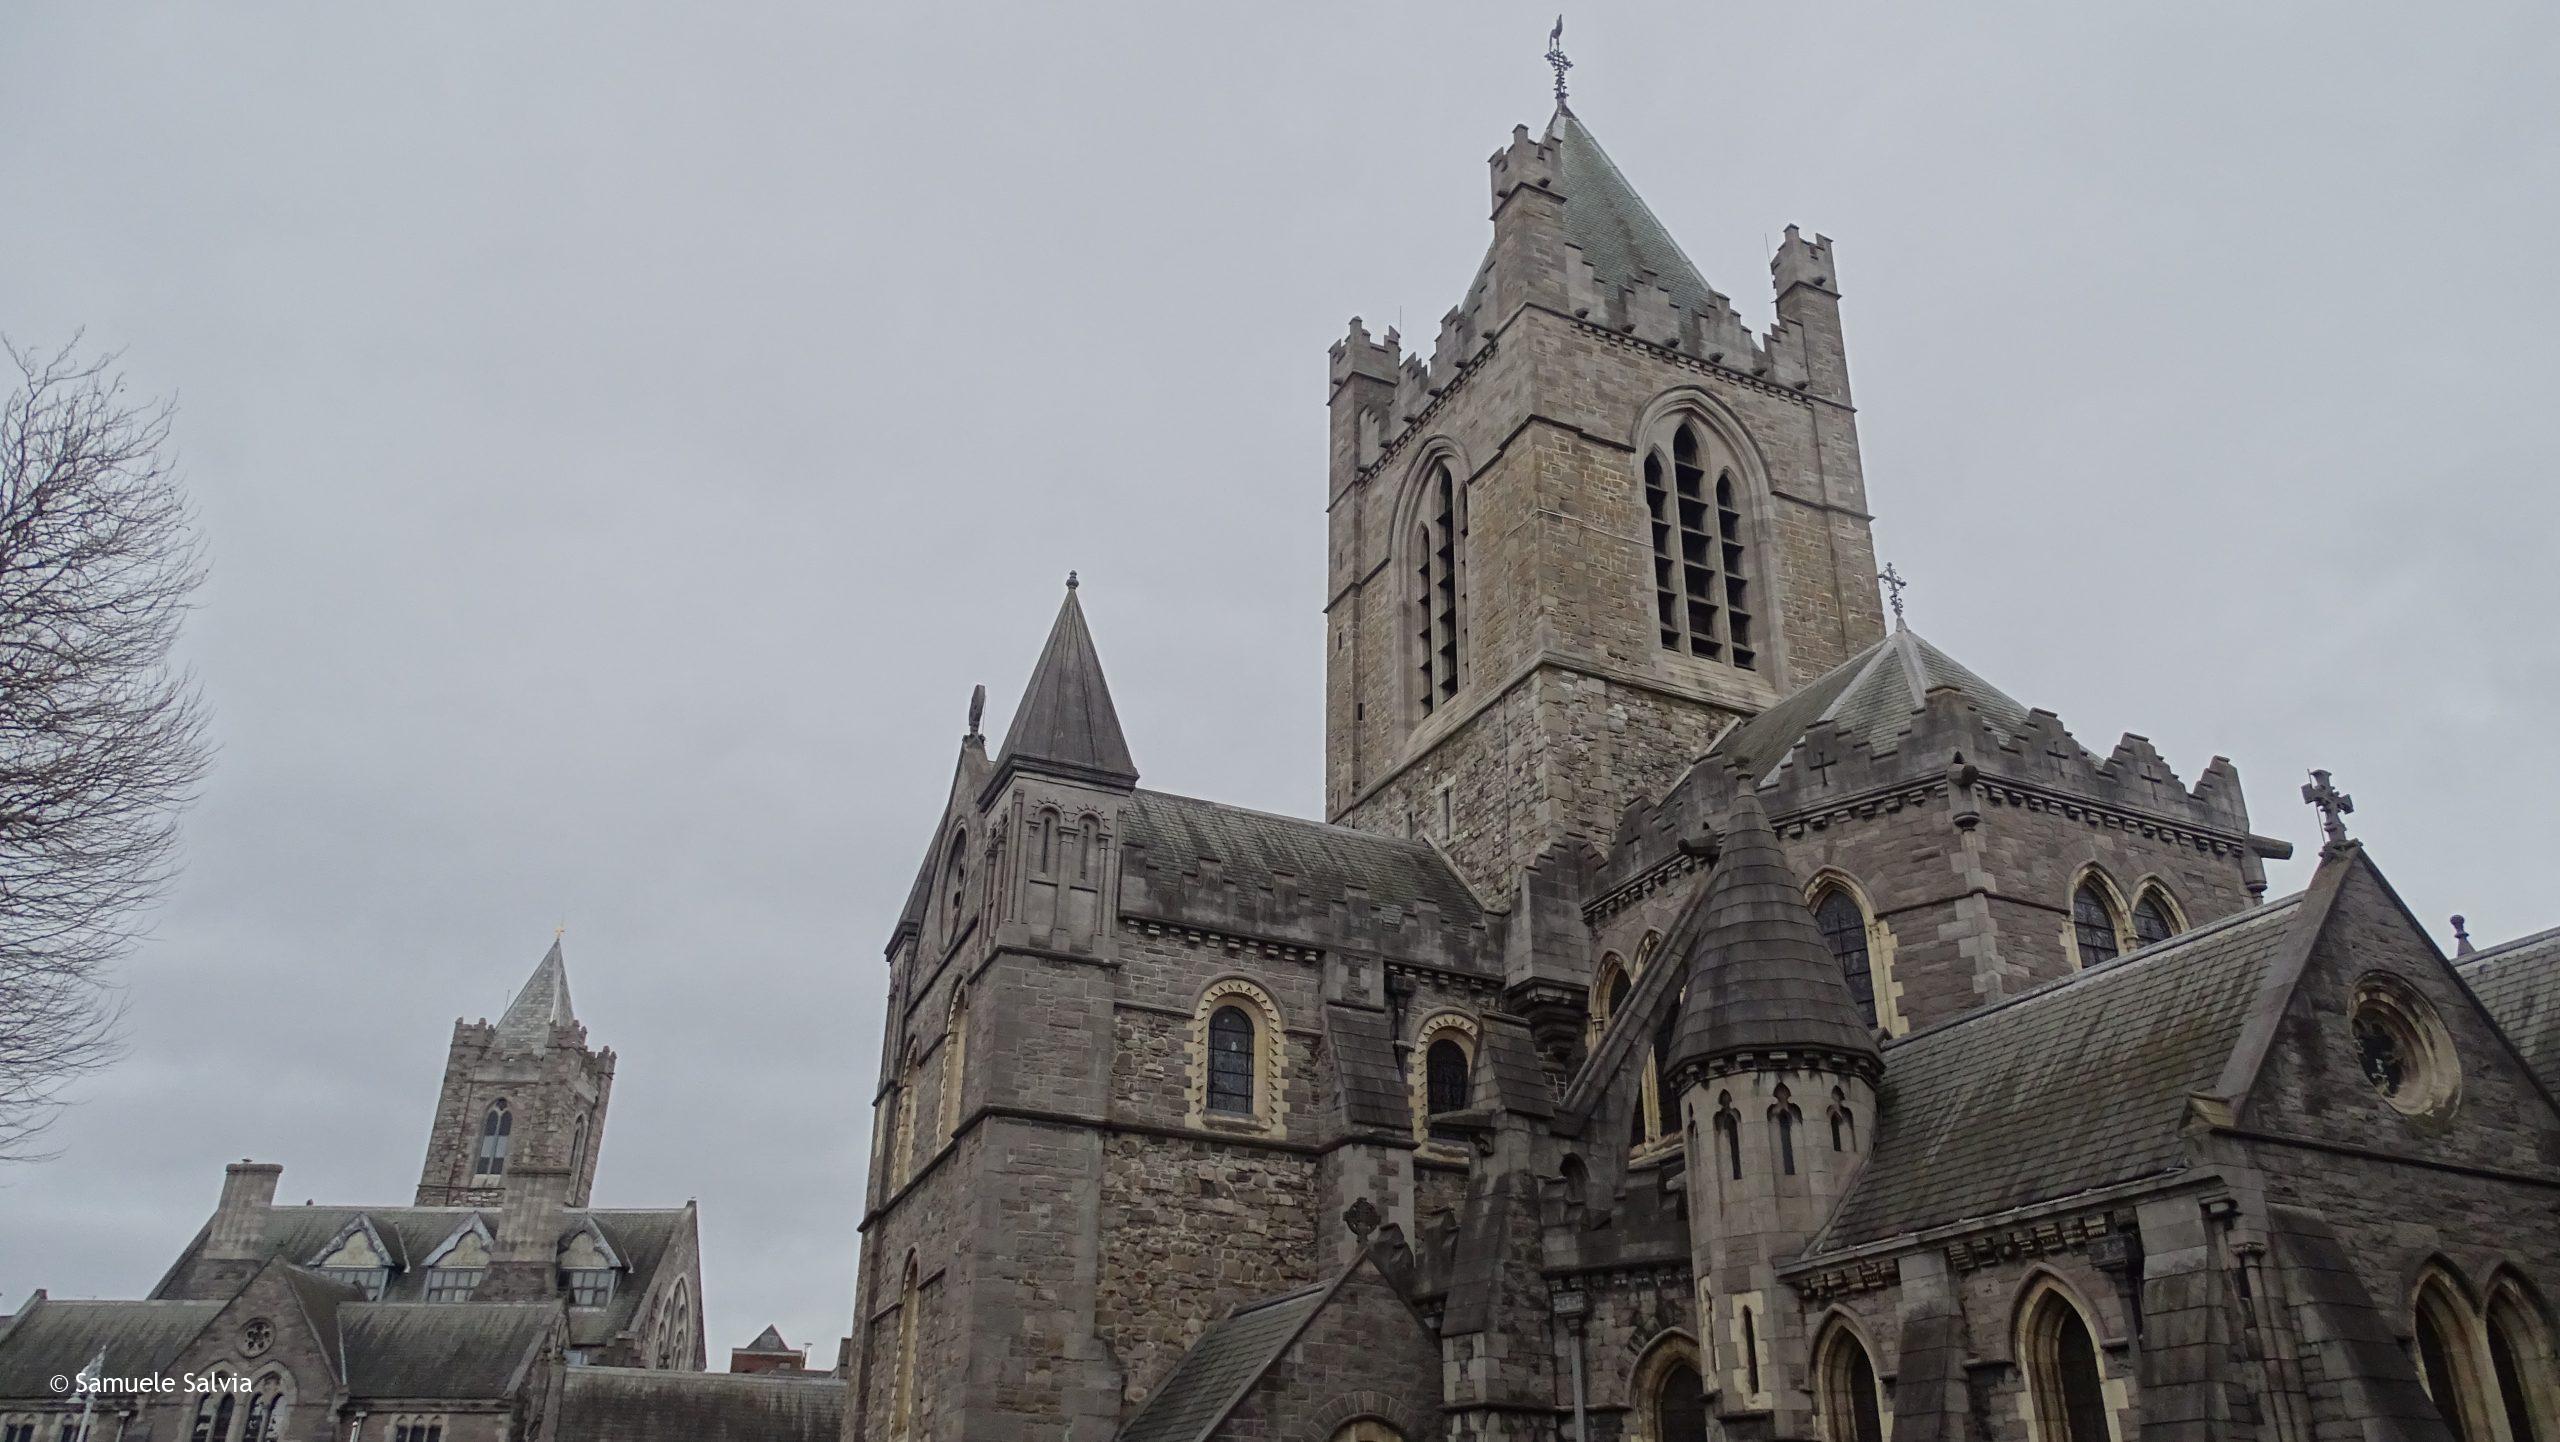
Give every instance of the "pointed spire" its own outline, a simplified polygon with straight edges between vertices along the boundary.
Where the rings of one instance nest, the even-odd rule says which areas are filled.
[[[1071,572],[1064,599],[1047,642],[1017,707],[997,761],[995,785],[1010,769],[1034,769],[1119,788],[1133,787],[1138,777],[1079,600],[1076,579]]]
[[[1711,309],[1713,290],[1574,111],[1560,104],[1550,125],[1547,138],[1556,148],[1557,188],[1563,195],[1565,228],[1603,289],[1640,285],[1663,287],[1683,309]]]
[[[1713,874],[1699,903],[1705,909],[1702,928],[1688,958],[1689,981],[1665,1076],[1676,1080],[1683,1071],[1712,1070],[1721,1061],[1747,1054],[1819,1052],[1871,1071],[1882,1063],[1871,1030],[1865,1025],[1754,792],[1745,786],[1731,814]]]
[[[575,1024],[559,935],[496,1025],[496,1035],[501,1047],[512,1050],[540,1050],[548,1046],[552,1027]]]

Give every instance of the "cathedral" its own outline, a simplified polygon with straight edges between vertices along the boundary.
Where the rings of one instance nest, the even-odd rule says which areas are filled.
[[[2306,890],[2270,896],[2264,863],[2294,849],[2258,829],[2229,761],[2182,776],[2140,735],[2093,747],[1905,624],[1874,554],[1832,241],[1789,227],[1771,263],[1775,325],[1746,328],[1562,98],[1543,132],[1520,128],[1490,157],[1491,244],[1427,349],[1353,321],[1329,354],[1324,820],[1298,819],[1145,788],[1073,580],[1000,745],[971,725],[886,959],[887,1016],[852,1334],[844,1442],[1706,1442],[1709,1438],[2560,1442],[2560,931],[2448,959],[2344,821],[2352,803],[2323,772],[2302,788],[2323,840]]]
[[[601,1208],[589,1202],[617,1057],[591,1044],[572,1007],[565,961],[557,939],[497,1021],[457,1021],[412,1205],[278,1204],[279,1165],[246,1160],[227,1166],[215,1211],[143,1300],[54,1300],[41,1291],[0,1322],[0,1442],[837,1442],[845,1387],[832,1374],[807,1374],[773,1329],[733,1354],[732,1374],[705,1373],[697,1208]],[[112,1383],[85,1397],[69,1381],[83,1374],[102,1379],[196,1379],[199,1385],[155,1392]]]

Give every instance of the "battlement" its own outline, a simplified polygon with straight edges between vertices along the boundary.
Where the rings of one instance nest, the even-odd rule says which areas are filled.
[[[1614,286],[1604,283],[1579,245],[1562,244],[1563,296],[1573,321],[1790,393],[1815,390],[1815,373],[1801,326],[1782,319],[1754,334],[1724,293],[1709,290],[1702,304],[1683,304],[1667,286],[1651,283]],[[1359,432],[1355,464],[1366,470],[1399,449],[1428,410],[1484,358],[1509,315],[1494,315],[1493,267],[1489,262],[1459,305],[1446,312],[1429,356],[1402,351],[1401,337],[1391,329],[1382,345],[1355,318],[1350,334],[1330,348],[1329,384],[1339,401],[1345,381],[1357,376],[1395,386],[1385,406],[1368,406]],[[1802,284],[1832,292],[1831,241],[1823,237],[1804,242],[1791,226],[1788,240],[1771,262],[1779,295]]]
[[[1523,187],[1552,194],[1559,193],[1560,169],[1556,148],[1541,137],[1532,137],[1526,125],[1515,125],[1510,144],[1489,156],[1492,202],[1497,215],[1508,198]]]
[[[1809,241],[1802,239],[1796,224],[1785,227],[1784,239],[1771,261],[1774,291],[1781,296],[1798,286],[1808,286],[1835,296],[1838,292],[1830,238],[1819,234]]]

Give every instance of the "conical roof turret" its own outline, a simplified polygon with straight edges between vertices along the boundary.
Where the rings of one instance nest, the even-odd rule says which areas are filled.
[[[1745,785],[1732,810],[1715,868],[1702,898],[1703,924],[1688,958],[1688,987],[1664,1074],[1676,1085],[1683,1072],[1710,1071],[1745,1055],[1816,1053],[1868,1071],[1881,1068],[1881,1057],[1872,1032],[1863,1020],[1755,794]]]
[[[1016,710],[995,765],[996,785],[1009,770],[1029,769],[1119,788],[1134,787],[1138,774],[1121,727],[1077,594],[1077,582],[1071,572],[1064,599],[1047,642]]]

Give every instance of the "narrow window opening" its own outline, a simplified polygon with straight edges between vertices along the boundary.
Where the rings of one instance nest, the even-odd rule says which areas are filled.
[[[1864,1023],[1871,1028],[1876,1027],[1878,1016],[1877,1001],[1871,968],[1866,917],[1856,901],[1846,891],[1835,888],[1825,893],[1816,910],[1817,923]]]
[[[1255,1110],[1254,1023],[1242,1008],[1230,1005],[1217,1009],[1209,1023],[1209,1065],[1207,1105],[1211,1112],[1234,1115],[1251,1115]]]
[[[1790,1104],[1786,1088],[1782,1086],[1777,1089],[1777,1104],[1772,1110],[1781,1175],[1792,1176],[1797,1174],[1794,1138],[1798,1109]]]
[[[1752,1309],[1747,1306],[1741,1309],[1741,1317],[1748,1392],[1756,1396],[1762,1390],[1755,1321]]]
[[[1414,603],[1417,649],[1418,706],[1425,717],[1456,694],[1462,681],[1461,666],[1464,649],[1464,557],[1466,537],[1465,496],[1445,462],[1435,467],[1426,481],[1422,523],[1415,533]]]

